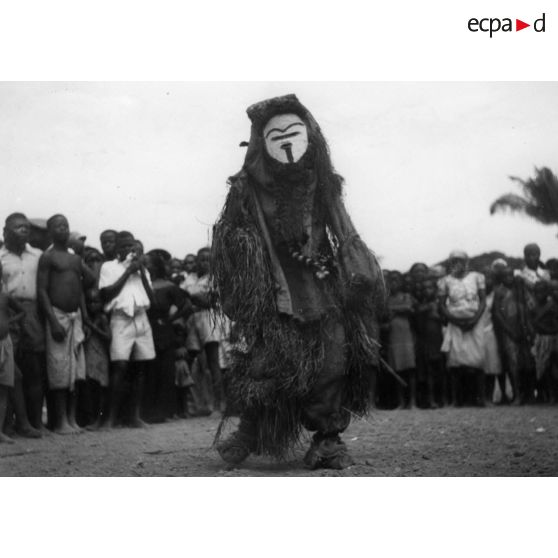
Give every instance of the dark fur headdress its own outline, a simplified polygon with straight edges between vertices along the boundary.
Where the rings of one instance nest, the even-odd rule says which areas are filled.
[[[313,120],[312,116],[306,108],[302,105],[294,94],[290,94],[272,98],[251,105],[246,111],[254,126],[258,128],[260,132],[268,121],[274,116],[281,114],[293,113],[297,115],[305,121]]]
[[[318,189],[322,196],[340,195],[341,191],[342,178],[334,172],[330,157],[328,145],[318,124],[310,112],[300,102],[294,93],[282,96],[276,97],[253,104],[247,109],[247,113],[252,123],[250,139],[243,168],[258,185],[269,190],[274,190],[274,179],[265,150],[265,144],[262,134],[263,128],[274,115],[292,113],[297,115],[306,123],[310,148],[313,154],[313,166],[318,183]]]

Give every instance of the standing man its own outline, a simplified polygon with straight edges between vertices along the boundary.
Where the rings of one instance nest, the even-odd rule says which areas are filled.
[[[550,281],[550,274],[543,266],[541,262],[541,249],[536,243],[530,243],[524,246],[524,267],[520,270],[514,270],[514,276],[515,288],[521,328],[521,360],[519,374],[519,399],[514,399],[514,404],[535,402],[536,374],[535,363],[532,352],[533,348],[535,333],[531,318],[536,306],[535,287],[538,283]]]
[[[112,336],[110,351],[112,370],[110,381],[110,410],[108,419],[103,426],[112,429],[116,424],[124,389],[125,377],[129,369],[129,360],[136,361],[133,371],[131,427],[142,427],[146,424],[140,419],[140,408],[144,369],[143,362],[155,359],[155,351],[151,327],[146,313],[154,298],[149,274],[136,251],[136,241],[130,232],[122,231],[116,235],[116,259],[104,263],[101,268],[99,282],[99,289],[105,305],[105,312],[110,313],[110,325]]]
[[[40,258],[37,282],[38,297],[45,317],[46,326],[47,372],[50,388],[54,394],[54,405],[56,417],[55,432],[62,434],[70,434],[80,431],[76,421],[77,401],[76,381],[84,382],[86,378],[85,365],[83,320],[86,316],[84,293],[83,289],[84,265],[80,256],[70,251],[68,244],[70,234],[68,221],[64,215],[56,214],[47,220],[47,229],[53,242],[52,248],[46,251]]]
[[[42,251],[29,246],[30,224],[26,216],[21,213],[13,213],[6,218],[4,229],[4,245],[0,250],[0,259],[3,269],[3,279],[4,291],[18,301],[23,307],[25,314],[19,335],[13,334],[15,360],[23,374],[23,388],[30,424],[37,429],[42,429],[42,411],[46,382],[45,335],[41,319],[39,317],[37,301],[37,275],[39,261]]]

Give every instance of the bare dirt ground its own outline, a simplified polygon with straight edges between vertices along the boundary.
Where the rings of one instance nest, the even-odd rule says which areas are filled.
[[[278,463],[263,457],[251,457],[239,468],[228,468],[211,447],[219,421],[218,417],[179,420],[139,430],[122,428],[109,432],[85,433],[67,436],[51,435],[39,440],[17,439],[14,445],[0,444],[0,476],[11,476],[556,476],[558,472],[558,406],[527,406],[523,407],[503,407],[424,410],[374,411],[368,418],[354,420],[344,437],[356,461],[355,465],[343,471],[320,470],[310,471],[303,468],[302,460],[307,440],[289,461]]]

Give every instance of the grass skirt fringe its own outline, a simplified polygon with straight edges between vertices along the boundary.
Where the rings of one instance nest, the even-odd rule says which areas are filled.
[[[214,228],[212,270],[224,311],[234,321],[242,350],[233,351],[231,368],[228,374],[227,395],[235,413],[251,418],[257,430],[257,453],[284,459],[296,445],[302,430],[301,421],[306,398],[323,366],[324,352],[324,339],[321,322],[299,325],[289,318],[279,315],[275,301],[276,288],[266,247],[256,223],[250,219],[250,211],[246,211],[247,200],[239,199],[239,193],[233,186],[220,219]],[[362,305],[360,314],[348,307],[342,316],[347,336],[347,397],[346,406],[353,414],[364,415],[368,409],[373,375],[378,362],[378,347],[375,341],[375,333],[367,323],[370,313],[370,324],[374,323],[372,312],[362,315]],[[216,442],[220,437],[230,414],[226,413],[217,433]]]

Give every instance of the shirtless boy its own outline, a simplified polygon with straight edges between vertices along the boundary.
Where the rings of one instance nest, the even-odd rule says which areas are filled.
[[[82,282],[83,272],[82,258],[68,251],[69,225],[65,216],[56,214],[47,221],[47,229],[53,241],[53,247],[42,255],[40,260],[37,281],[38,297],[46,319],[47,371],[50,388],[54,391],[55,421],[55,432],[63,435],[80,431],[75,419],[76,405],[76,381],[85,380],[85,362],[83,345],[84,337],[82,319],[86,314]]]

